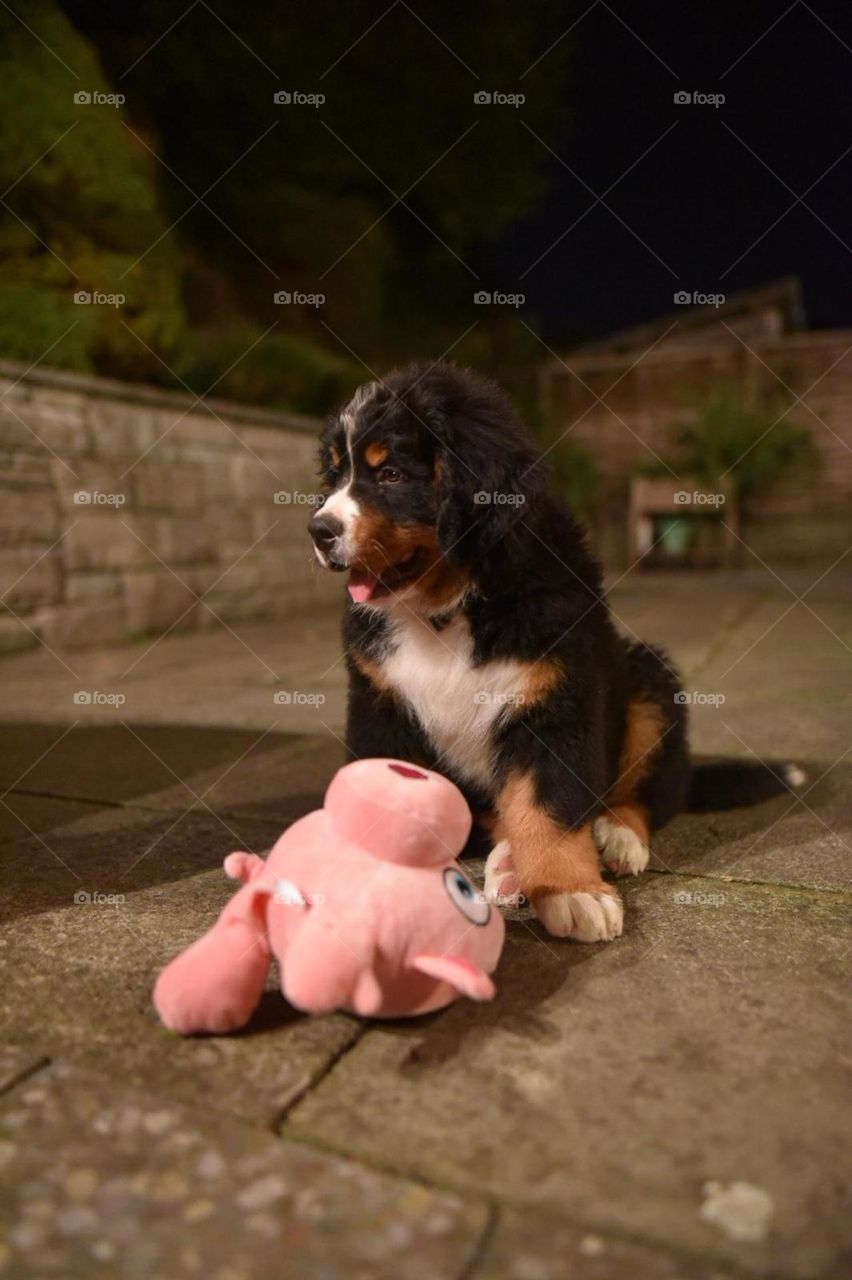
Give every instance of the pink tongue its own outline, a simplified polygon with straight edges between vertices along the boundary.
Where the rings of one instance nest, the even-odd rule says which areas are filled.
[[[348,591],[354,603],[363,603],[370,600],[379,582],[378,577],[366,571],[351,569],[348,584]]]

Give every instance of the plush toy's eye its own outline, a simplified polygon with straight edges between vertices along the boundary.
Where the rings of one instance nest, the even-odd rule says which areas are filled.
[[[490,907],[482,895],[457,867],[446,869],[443,877],[446,890],[454,904],[468,920],[477,925],[485,925],[490,917]]]

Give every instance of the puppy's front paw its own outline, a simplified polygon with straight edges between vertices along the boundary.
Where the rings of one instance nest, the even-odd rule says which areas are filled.
[[[515,907],[519,905],[523,900],[515,873],[509,842],[503,839],[492,849],[485,863],[485,878],[484,891],[487,901],[495,905]]]
[[[646,869],[650,854],[647,845],[627,826],[602,815],[594,822],[593,835],[606,867],[616,875],[637,875]]]
[[[569,892],[546,893],[533,899],[537,916],[550,934],[559,937],[566,937],[585,942],[609,941],[621,935],[623,928],[623,905],[617,894],[593,891]]]

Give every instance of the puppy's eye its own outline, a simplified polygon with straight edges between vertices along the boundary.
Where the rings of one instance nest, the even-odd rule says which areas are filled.
[[[385,466],[380,469],[377,474],[377,479],[380,484],[392,484],[397,483],[404,479],[403,473],[398,469],[393,467]]]

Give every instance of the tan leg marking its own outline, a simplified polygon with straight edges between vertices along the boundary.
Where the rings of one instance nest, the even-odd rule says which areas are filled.
[[[627,705],[624,739],[619,764],[619,775],[607,797],[607,803],[613,807],[620,804],[629,804],[633,801],[640,784],[651,768],[664,730],[663,712],[656,704],[636,698]]]
[[[628,703],[624,739],[619,767],[619,776],[606,798],[606,807],[594,824],[594,836],[605,864],[615,875],[640,874],[648,865],[650,832],[647,811],[636,799],[640,785],[653,764],[663,734],[663,713],[656,704],[642,699],[636,699]]]
[[[586,941],[610,940],[622,933],[623,909],[617,892],[602,880],[597,849],[592,835],[591,822],[576,830],[565,829],[547,814],[536,797],[530,775],[514,775],[503,788],[499,798],[501,829],[510,846],[514,872],[519,891],[528,899],[549,932]]]

